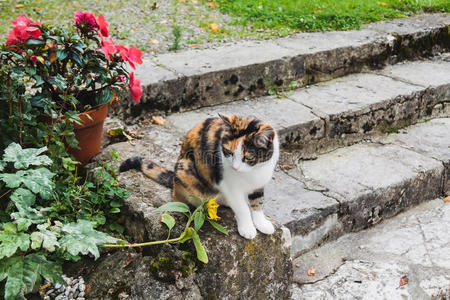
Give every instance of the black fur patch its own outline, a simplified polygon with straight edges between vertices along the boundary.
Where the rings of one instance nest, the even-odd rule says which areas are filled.
[[[214,152],[213,164],[212,166],[213,170],[212,179],[215,183],[219,183],[223,178],[223,165],[221,159],[221,136],[223,131],[222,127],[216,131],[215,135]]]
[[[264,192],[260,190],[254,192],[253,193],[248,195],[248,199],[251,200],[252,200],[263,197],[264,196]]]
[[[141,170],[141,167],[143,158],[141,157],[133,157],[126,160],[120,165],[119,170],[120,172],[124,172],[129,170],[132,169]]]
[[[156,180],[156,181],[162,185],[172,189],[173,187],[174,172],[170,171],[165,171],[167,172],[161,172]]]
[[[258,131],[259,127],[258,125],[260,124],[260,120],[256,119],[253,119],[248,125],[246,129],[239,132],[238,133],[236,137],[241,137],[257,131]]]

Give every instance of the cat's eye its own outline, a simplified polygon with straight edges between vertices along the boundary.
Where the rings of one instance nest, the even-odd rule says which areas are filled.
[[[223,152],[226,157],[233,155],[232,154],[232,152],[225,148],[223,148]]]

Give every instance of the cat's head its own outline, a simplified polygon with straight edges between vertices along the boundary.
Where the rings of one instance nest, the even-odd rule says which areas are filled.
[[[235,115],[224,116],[219,114],[219,116],[222,120],[224,130],[222,136],[222,149],[226,162],[230,164],[234,170],[241,172],[247,172],[251,170],[259,164],[267,162],[272,158],[274,151],[274,141],[277,137],[275,131],[271,125],[259,119],[251,117],[243,117]]]

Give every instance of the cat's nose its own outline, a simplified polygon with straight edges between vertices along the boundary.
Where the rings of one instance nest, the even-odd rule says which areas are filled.
[[[232,167],[236,172],[239,168],[239,166],[237,166],[233,165]]]

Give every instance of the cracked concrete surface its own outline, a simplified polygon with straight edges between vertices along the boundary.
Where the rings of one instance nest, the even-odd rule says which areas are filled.
[[[450,297],[450,203],[444,203],[441,198],[421,204],[391,219],[385,221],[373,228],[344,236],[335,241],[302,255],[294,261],[294,279],[292,299],[432,299]],[[409,280],[408,284],[399,287],[401,276],[407,276]],[[316,276],[307,276],[307,269],[316,267]]]

